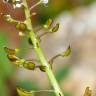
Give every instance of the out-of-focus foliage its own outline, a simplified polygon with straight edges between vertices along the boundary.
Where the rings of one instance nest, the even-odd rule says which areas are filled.
[[[40,9],[39,19],[41,22],[45,22],[49,17],[53,18],[62,12],[68,10],[70,11],[77,7],[82,6],[86,6],[92,3],[93,2],[95,2],[96,0],[49,0],[49,3],[47,7],[40,6],[39,11]]]
[[[6,57],[6,53],[4,51],[4,46],[7,45],[8,45],[8,40],[7,33],[6,33],[2,31],[0,31],[0,95],[3,96],[8,96],[7,90],[8,86],[6,88],[6,78],[11,75],[12,71],[12,68],[8,61]],[[6,91],[5,92],[5,90],[6,90]]]
[[[23,80],[22,81],[18,81],[17,84],[19,86],[22,88],[26,89],[27,90],[38,90],[39,88],[39,87],[35,81],[31,81]]]
[[[71,69],[70,63],[68,66],[67,64],[59,70],[58,71],[56,74],[56,78],[59,82],[63,79],[66,78],[66,75],[67,77],[70,72],[70,67]]]

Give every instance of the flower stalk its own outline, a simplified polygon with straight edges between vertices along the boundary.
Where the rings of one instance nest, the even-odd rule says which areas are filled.
[[[30,18],[28,18],[32,16],[30,16],[31,14],[30,13],[30,9],[27,4],[27,0],[22,0],[22,3],[24,7],[24,9],[26,20],[25,24],[26,24],[28,31],[29,36],[33,44],[34,50],[36,53],[38,58],[39,58],[41,65],[46,67],[46,74],[47,74],[52,85],[54,89],[54,91],[56,95],[57,96],[64,96],[58,84],[54,75],[53,74],[52,70],[50,66],[50,64],[48,64],[48,63],[45,56],[44,55],[40,46],[40,43],[36,37],[32,27],[32,23]]]

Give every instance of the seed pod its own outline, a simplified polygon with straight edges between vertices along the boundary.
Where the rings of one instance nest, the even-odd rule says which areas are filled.
[[[71,50],[70,45],[65,52],[64,50],[63,54],[62,52],[61,55],[62,57],[69,56],[71,52]]]
[[[34,70],[35,68],[35,63],[31,60],[27,60],[23,63],[23,67],[29,70]]]
[[[12,55],[8,54],[7,56],[10,62],[15,62],[20,59],[14,55]]]
[[[16,26],[17,29],[23,31],[25,31],[27,29],[26,24],[19,22]]]
[[[58,31],[59,27],[59,23],[57,23],[54,27],[49,30],[49,32],[52,32],[53,33]]]
[[[32,91],[28,91],[22,88],[18,87],[17,86],[17,91],[20,96],[33,96],[32,93],[33,95]]]
[[[46,66],[39,66],[39,69],[44,72],[46,72]]]
[[[53,20],[49,18],[46,23],[45,23],[43,27],[47,29],[52,25],[53,21]]]
[[[16,51],[13,49],[9,49],[11,48],[4,47],[4,49],[6,53],[11,55],[15,55]]]
[[[89,87],[86,87],[86,88],[85,92],[83,96],[92,96],[92,89],[91,91]]]
[[[19,67],[23,67],[23,63],[25,62],[25,59],[17,59],[19,60],[15,60],[17,61],[13,63]]]

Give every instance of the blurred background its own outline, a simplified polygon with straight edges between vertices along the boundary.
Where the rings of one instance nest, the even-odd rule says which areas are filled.
[[[53,18],[54,20],[54,24],[59,22],[60,24],[60,28],[57,33],[51,34],[49,34],[43,37],[41,42],[41,46],[48,60],[57,54],[60,53],[65,50],[70,44],[72,51],[72,52],[70,56],[69,57],[61,58],[56,59],[53,66],[53,71],[58,82],[65,95],[63,96],[83,96],[85,88],[88,86],[91,88],[92,92],[92,96],[96,96],[96,43],[96,0],[49,0],[49,4],[48,5],[44,5],[42,4],[33,9],[32,12],[36,12],[37,14],[36,15],[32,17],[33,27],[34,28],[41,26],[45,23],[48,18]],[[10,48],[18,48],[22,49],[25,48],[29,48],[30,46],[27,41],[26,37],[19,38],[18,34],[19,30],[16,30],[15,26],[4,21],[1,15],[0,17],[0,96],[18,96],[16,90],[16,86],[19,86],[27,90],[45,90],[52,89],[52,87],[48,78],[45,73],[40,71],[40,70],[31,71],[23,68],[18,68],[9,62],[6,56],[6,54],[3,48],[6,46]],[[10,4],[3,3],[3,0],[0,0],[0,13],[6,13],[11,15],[14,19],[22,21],[24,20],[24,14],[23,10],[18,8],[14,10]],[[21,50],[18,55],[19,57],[28,59],[35,58],[36,58],[34,51],[31,50],[33,49],[28,49],[24,50]],[[33,96],[55,96],[54,93],[45,92],[41,92],[39,93],[35,93],[35,95]],[[27,0],[30,7],[35,4],[39,0]]]

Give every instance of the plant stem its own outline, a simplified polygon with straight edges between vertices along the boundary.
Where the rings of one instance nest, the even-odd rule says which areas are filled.
[[[40,46],[40,44],[34,33],[32,26],[32,23],[30,18],[27,17],[30,17],[30,9],[27,4],[27,0],[22,0],[23,6],[24,4],[24,10],[26,19],[26,23],[25,21],[27,27],[29,30],[29,37],[30,37],[32,42],[33,42],[34,49],[42,65],[42,66],[46,66],[46,72],[54,89],[56,96],[64,96],[55,78],[55,76],[54,76],[50,66],[50,63],[49,65],[44,55]]]

